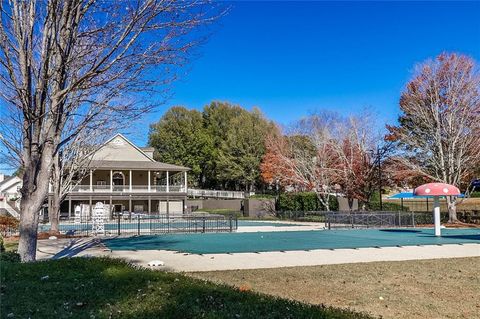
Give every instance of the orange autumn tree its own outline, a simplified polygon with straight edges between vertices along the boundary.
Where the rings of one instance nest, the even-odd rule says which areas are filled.
[[[403,165],[423,176],[430,181],[436,181],[460,186],[466,183],[480,162],[480,70],[476,62],[468,56],[454,53],[443,53],[432,60],[428,60],[419,65],[401,95],[400,104],[401,113],[398,125],[388,127],[390,134],[386,137],[395,142],[401,154],[399,158]],[[457,222],[456,207],[456,197],[447,196],[447,200],[449,215],[449,222]]]
[[[279,128],[266,139],[266,153],[262,161],[261,170],[263,180],[268,183],[290,188],[294,190],[311,191],[315,192],[320,202],[328,209],[328,200],[335,194],[337,185],[341,186],[341,194],[350,199],[357,199],[366,203],[370,198],[378,182],[375,175],[375,164],[372,157],[368,151],[379,143],[372,132],[370,122],[366,115],[345,118],[331,112],[319,112],[297,122],[284,135]]]

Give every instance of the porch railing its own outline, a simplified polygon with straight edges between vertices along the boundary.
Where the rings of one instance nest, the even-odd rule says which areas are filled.
[[[212,190],[192,189],[188,189],[188,196],[195,197],[215,198],[232,199],[243,199],[247,196],[245,196],[245,192],[237,191],[230,191]]]
[[[155,193],[172,192],[182,193],[186,192],[184,185],[169,185],[169,188],[165,185],[151,185],[149,190],[149,185],[132,185],[130,190],[130,185],[113,185],[113,188],[109,185],[93,185],[91,189],[89,185],[75,185],[77,186],[71,187],[70,192],[76,193],[81,192],[107,193],[111,192],[134,193],[146,193],[151,192]]]

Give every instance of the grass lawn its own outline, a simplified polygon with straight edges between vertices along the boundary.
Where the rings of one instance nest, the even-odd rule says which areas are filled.
[[[392,262],[382,262],[269,269],[225,271],[194,273],[190,275],[198,278],[211,279],[218,282],[228,283],[237,286],[249,286],[255,291],[314,304],[323,303],[335,306],[347,307],[387,318],[480,318],[480,257],[474,258],[443,259],[433,260]]]
[[[311,305],[217,284],[177,274],[135,268],[122,261],[104,258],[74,258],[25,264],[1,262],[1,306],[0,313],[2,318],[226,318],[371,318],[366,315],[344,310]]]

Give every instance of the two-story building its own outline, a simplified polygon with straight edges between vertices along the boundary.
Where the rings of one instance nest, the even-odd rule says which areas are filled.
[[[19,200],[21,196],[20,194],[20,190],[22,186],[22,179],[17,176],[13,176],[7,177],[4,174],[0,173],[0,215],[7,213],[14,217],[19,218],[19,204],[20,204]]]
[[[185,211],[187,196],[187,172],[190,168],[158,162],[153,159],[153,148],[142,148],[135,145],[122,135],[117,134],[96,150],[89,158],[87,170],[87,174],[71,188],[61,206],[61,218],[72,218],[79,215],[84,219],[90,216],[96,203],[101,202],[108,207],[110,219],[120,215],[127,217],[137,214],[157,214],[182,215]],[[52,194],[50,187],[49,206]]]

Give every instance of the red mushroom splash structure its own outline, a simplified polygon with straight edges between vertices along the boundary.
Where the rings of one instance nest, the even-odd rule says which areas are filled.
[[[443,196],[456,196],[460,195],[460,190],[456,187],[452,185],[443,183],[429,183],[417,187],[414,191],[414,195],[419,196],[430,196],[434,198],[434,208],[433,212],[434,214],[435,236],[441,236],[440,219],[440,207],[439,198]]]

